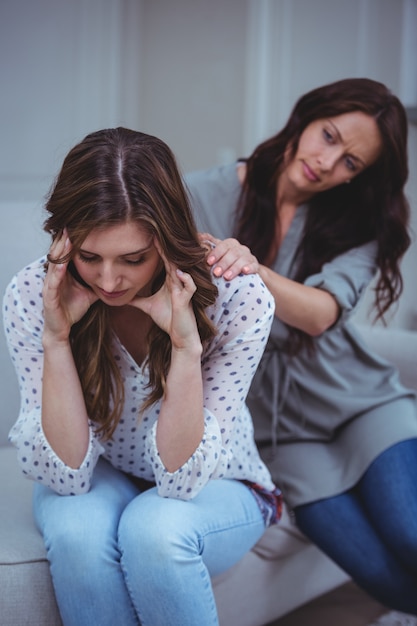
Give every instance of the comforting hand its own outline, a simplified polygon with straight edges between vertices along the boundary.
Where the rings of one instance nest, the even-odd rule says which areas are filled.
[[[56,263],[50,262],[46,274],[43,290],[44,320],[44,336],[49,336],[58,341],[67,341],[70,333],[71,327],[83,317],[93,303],[97,300],[97,296],[90,290],[82,285],[67,271],[68,263]],[[71,244],[65,230],[62,235],[55,240],[50,248],[49,257],[53,259],[59,259],[68,255],[71,249]]]
[[[193,348],[197,345],[201,348],[201,341],[199,335],[195,316],[192,305],[192,297],[196,290],[195,283],[190,275],[181,271],[165,259],[157,243],[157,248],[164,262],[166,273],[166,279],[159,291],[148,297],[137,297],[130,304],[140,309],[150,316],[155,323],[171,337],[172,348],[180,350]]]
[[[218,239],[207,233],[200,233],[199,238],[202,243],[207,242],[214,244],[214,248],[208,253],[207,260],[208,264],[213,267],[213,273],[218,277],[222,276],[227,280],[231,280],[241,273],[248,274],[259,273],[259,263],[248,247],[241,244],[235,238],[230,238],[223,240]]]

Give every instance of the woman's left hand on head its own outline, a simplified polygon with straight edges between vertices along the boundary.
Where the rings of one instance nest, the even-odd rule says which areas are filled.
[[[180,349],[191,347],[196,341],[200,342],[194,311],[192,305],[192,297],[196,290],[196,286],[190,274],[183,272],[164,258],[158,244],[156,245],[164,262],[166,273],[165,282],[157,292],[147,297],[136,297],[130,304],[140,309],[151,317],[154,322],[170,336],[173,347]]]
[[[214,275],[218,277],[223,276],[225,280],[231,280],[240,274],[249,274],[258,273],[259,269],[259,263],[248,247],[241,244],[235,238],[229,238],[222,240],[218,239],[207,233],[199,233],[200,243],[209,242],[215,246],[208,252],[207,258],[207,262],[213,269]]]

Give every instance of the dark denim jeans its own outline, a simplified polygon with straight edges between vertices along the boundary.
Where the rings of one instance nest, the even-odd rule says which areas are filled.
[[[351,490],[338,496],[297,507],[294,511],[299,528],[332,559],[349,574],[356,583],[378,601],[392,609],[417,615],[417,439],[410,439],[392,446],[375,459],[357,485]]]

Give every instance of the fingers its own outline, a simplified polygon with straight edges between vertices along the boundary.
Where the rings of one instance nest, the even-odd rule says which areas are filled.
[[[208,264],[212,266],[221,262],[221,266],[224,268],[227,267],[227,263],[239,255],[239,248],[243,248],[237,240],[230,238],[223,240],[217,240],[215,248],[208,254],[207,260]]]
[[[162,259],[163,260],[166,272],[166,282],[170,288],[175,287],[183,289],[192,294],[196,291],[196,287],[191,275],[182,271],[166,258],[158,241],[155,237],[154,240],[154,245]]]
[[[208,233],[199,233],[198,236],[199,240],[201,244],[209,244],[216,245],[221,242],[221,240],[216,238],[212,235]]]
[[[71,250],[71,246],[66,229],[64,229],[61,234],[55,238],[51,245],[50,250],[47,256],[48,261],[53,264],[59,264],[68,262],[66,258]]]
[[[197,288],[191,275],[177,268],[175,273],[177,278],[179,282],[190,297],[195,293]]]
[[[213,271],[214,274],[219,277],[223,276],[224,280],[230,281],[240,274],[245,274],[256,273],[256,271],[252,270],[250,266],[247,264],[242,265],[242,262],[239,258],[238,260],[227,265],[227,269],[223,269],[223,265],[216,265]]]
[[[170,311],[170,316],[173,310],[179,310],[188,306],[197,288],[191,275],[167,263],[166,277],[164,283],[157,292],[149,296],[143,297],[136,297],[128,304],[140,309],[152,317],[155,322],[163,328],[165,328],[159,320],[162,311],[165,309],[165,312]],[[166,313],[162,316],[165,320]]]
[[[208,254],[207,263],[212,266],[214,275],[218,277],[222,276],[227,280],[231,280],[241,273],[249,274],[258,272],[259,268],[258,261],[246,246],[242,245],[235,239],[230,238],[222,241],[218,240],[215,248]]]
[[[50,251],[47,256],[49,263],[46,278],[47,281],[46,286],[50,288],[57,288],[62,281],[65,275],[69,259],[65,261],[61,262],[61,259],[65,259],[68,256],[71,249],[71,245],[65,230],[64,230],[60,237],[56,238],[50,247]]]

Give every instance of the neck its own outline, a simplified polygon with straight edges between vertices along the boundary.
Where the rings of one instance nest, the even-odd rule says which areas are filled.
[[[278,212],[281,213],[281,207],[290,206],[296,207],[309,201],[313,196],[313,194],[301,191],[294,186],[288,179],[284,171],[279,178],[277,182],[276,195],[276,207]]]
[[[147,339],[148,333],[152,325],[152,320],[148,315],[132,306],[127,305],[122,307],[111,307],[110,316],[112,327],[119,339],[126,349],[134,359],[138,365],[142,364],[147,355],[148,347]]]

